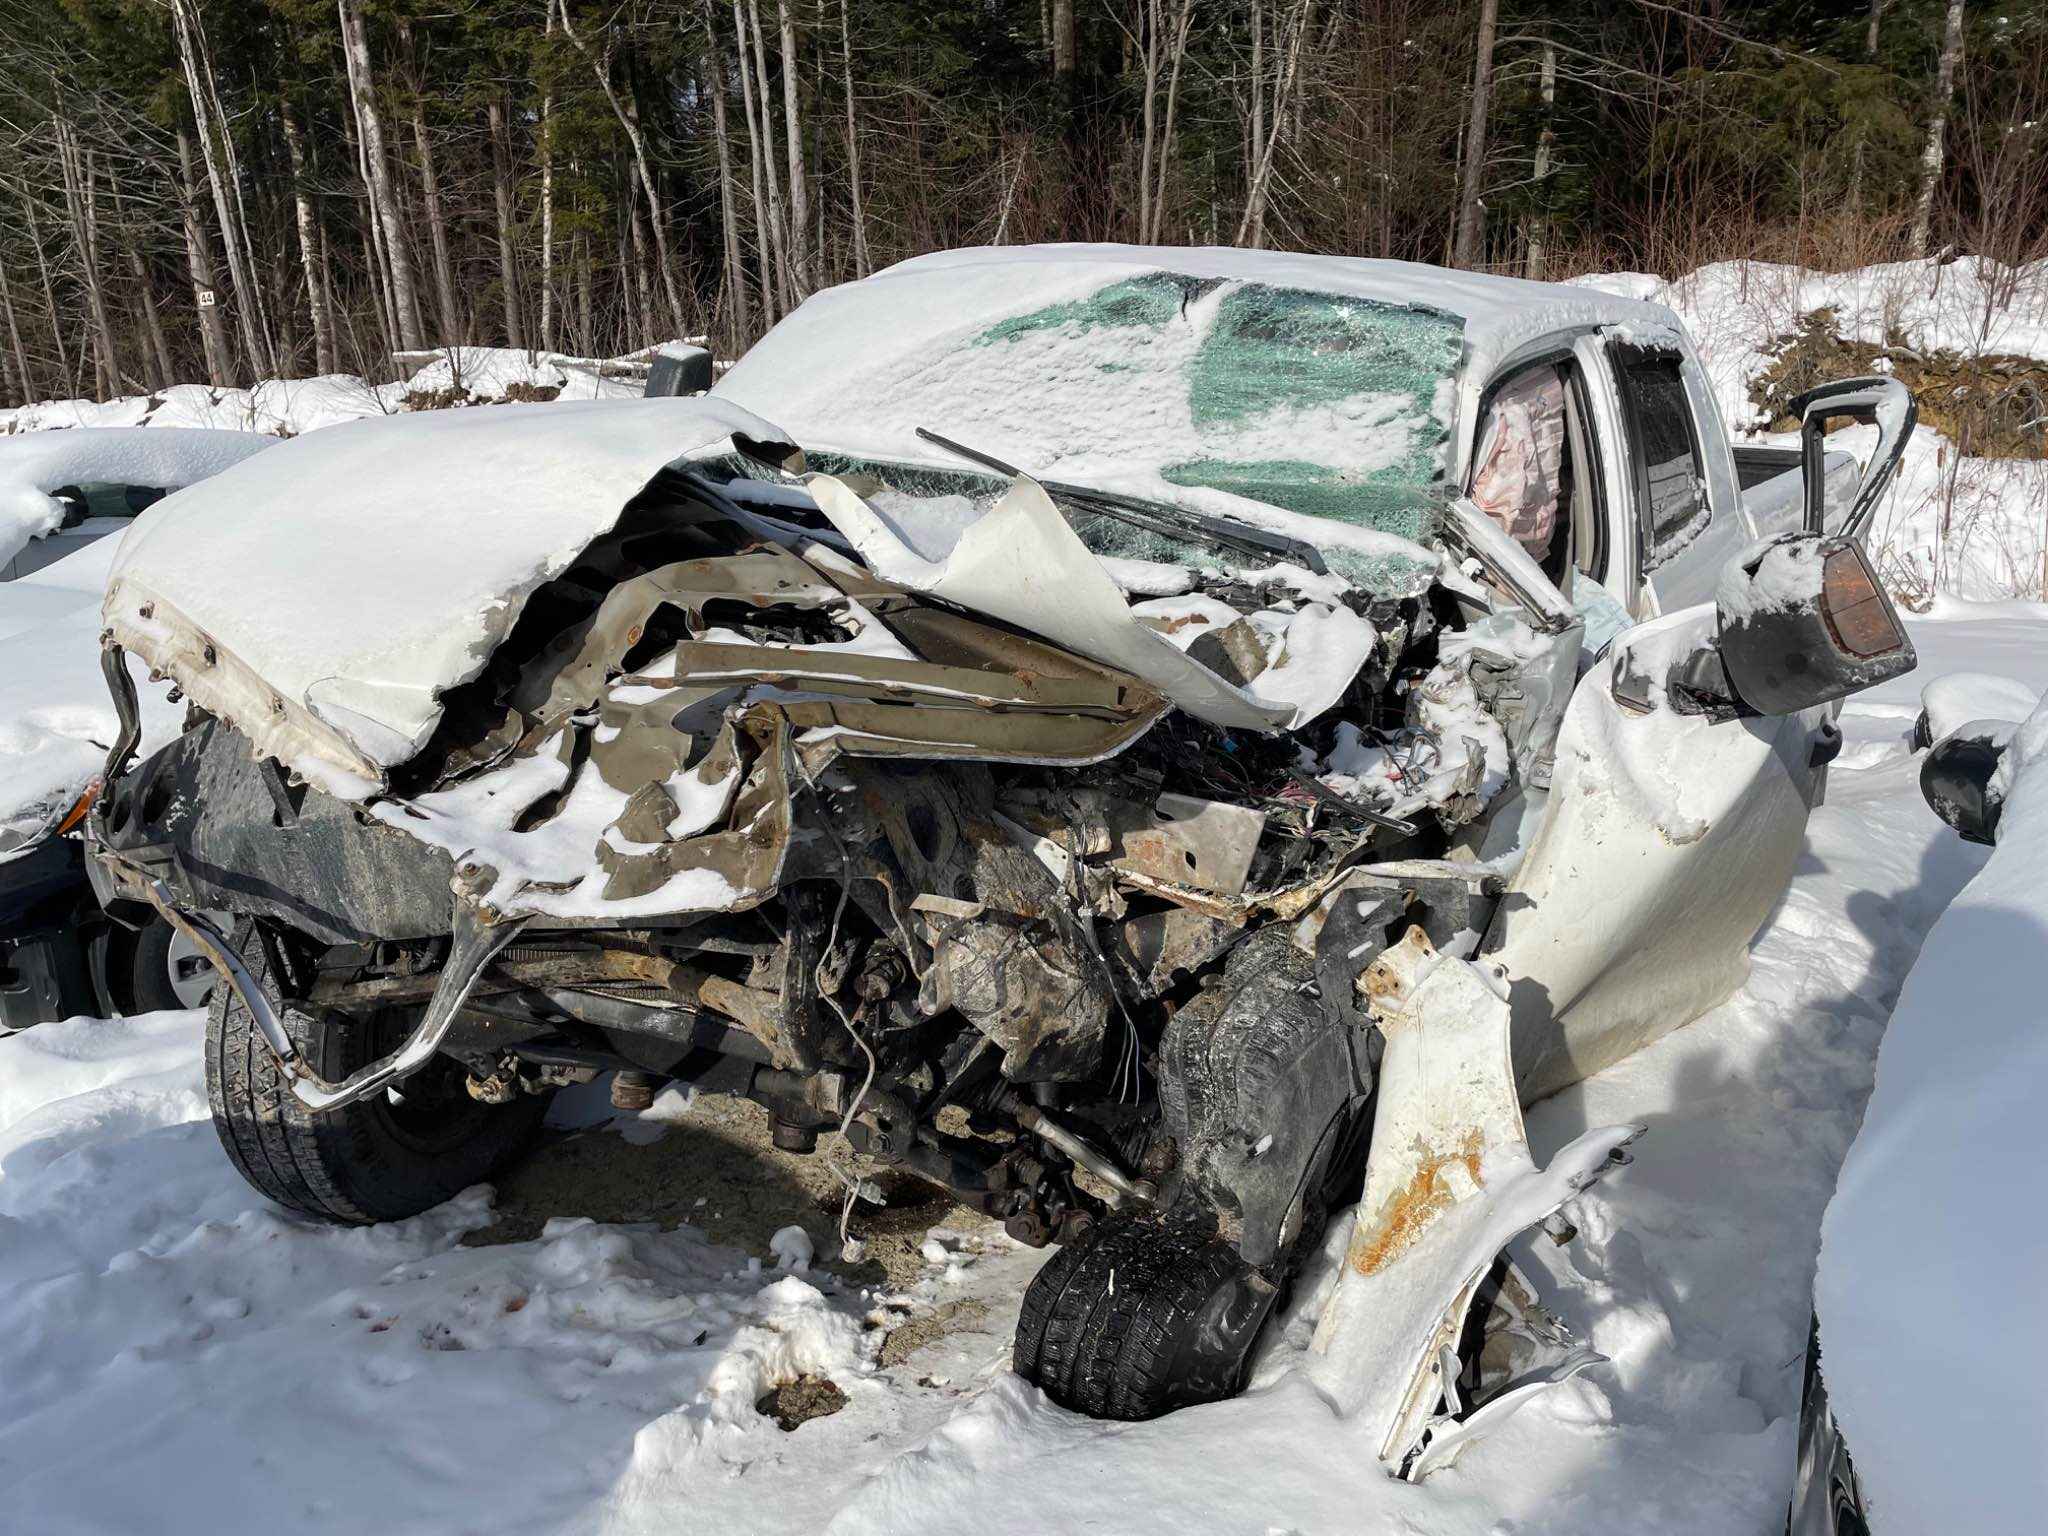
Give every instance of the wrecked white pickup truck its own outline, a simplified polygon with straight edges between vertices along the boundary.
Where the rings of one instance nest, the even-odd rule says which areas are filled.
[[[1690,347],[1666,310],[1583,291],[1392,264],[1217,251],[1062,248],[929,257],[810,300],[701,399],[489,409],[345,426],[294,441],[164,505],[121,551],[106,602],[109,683],[132,717],[131,653],[190,701],[188,733],[146,761],[118,742],[89,826],[130,915],[160,909],[218,959],[207,1071],[221,1141],[257,1190],[311,1217],[353,1223],[411,1215],[487,1175],[534,1131],[550,1089],[610,1071],[623,1106],[674,1078],[750,1096],[772,1111],[779,1145],[810,1148],[824,1132],[941,1184],[1030,1243],[1063,1243],[1024,1303],[1015,1367],[1083,1412],[1135,1419],[1238,1390],[1255,1337],[1332,1212],[1362,1197],[1349,1275],[1324,1321],[1323,1382],[1393,1470],[1417,1474],[1523,1389],[1463,1327],[1504,1243],[1598,1175],[1633,1128],[1596,1131],[1538,1171],[1522,1138],[1520,1106],[1699,1014],[1739,984],[1749,939],[1785,885],[1834,745],[1830,702],[1914,663],[1857,541],[1912,421],[1903,390],[1872,380],[1816,392],[1800,471],[1748,496]],[[1837,414],[1875,417],[1884,441],[1843,506],[1830,508],[1819,432]]]

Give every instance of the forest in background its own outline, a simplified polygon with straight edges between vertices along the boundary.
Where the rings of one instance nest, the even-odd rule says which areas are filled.
[[[1250,245],[1428,261],[1554,278],[1592,269],[1676,272],[1737,255],[1836,268],[1950,248],[2018,267],[2048,252],[2048,2],[1572,0],[607,0],[0,0],[0,402],[338,372],[393,378],[396,354],[442,343],[496,344],[598,357],[693,334],[733,357],[810,292],[938,247],[1064,240]]]

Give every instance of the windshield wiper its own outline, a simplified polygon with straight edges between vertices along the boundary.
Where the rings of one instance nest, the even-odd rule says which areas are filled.
[[[1055,500],[1076,510],[1099,515],[1169,537],[1193,537],[1220,548],[1258,559],[1278,559],[1297,564],[1317,575],[1327,574],[1327,565],[1313,545],[1229,519],[1162,502],[1030,476]],[[918,437],[1005,477],[1025,476],[1026,471],[919,426]]]

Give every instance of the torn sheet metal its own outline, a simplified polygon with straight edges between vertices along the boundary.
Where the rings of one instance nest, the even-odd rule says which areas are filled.
[[[1127,824],[1113,826],[1112,868],[1231,896],[1243,891],[1265,827],[1264,813],[1229,804],[1170,793],[1160,795],[1152,813],[1132,817]]]
[[[1592,1130],[1560,1151],[1547,1168],[1537,1169],[1527,1144],[1512,1069],[1505,981],[1497,972],[1438,953],[1420,929],[1415,929],[1367,968],[1359,984],[1386,1039],[1366,1185],[1342,1276],[1318,1326],[1309,1374],[1340,1413],[1358,1418],[1383,1465],[1393,1474],[1414,1473],[1411,1459],[1429,1436],[1455,1367],[1457,1345],[1479,1284],[1506,1244],[1601,1176],[1614,1153],[1641,1132],[1629,1125]]]
[[[1215,725],[1264,731],[1296,728],[1332,706],[1370,656],[1378,637],[1370,624],[1346,607],[1309,602],[1288,618],[1279,645],[1280,659],[1242,687],[1204,664],[1133,613],[1121,590],[1036,482],[1020,478],[989,512],[969,525],[942,562],[916,554],[843,480],[816,474],[807,483],[821,510],[879,576],[898,585],[1004,621],[1149,682],[1180,708]]]
[[[792,795],[843,756],[1076,766],[1097,762],[1130,746],[1168,706],[1137,678],[929,604],[838,559],[810,560],[771,546],[757,547],[663,566],[616,584],[589,618],[564,629],[487,705],[435,784],[410,795],[377,798],[369,813],[449,853],[487,885],[493,908],[570,923],[750,908],[778,890],[793,828]]]
[[[346,798],[360,799],[421,748],[440,719],[444,694],[481,671],[537,589],[570,568],[667,464],[726,452],[738,437],[776,444],[782,434],[760,418],[720,400],[670,398],[498,406],[486,411],[427,411],[323,429],[278,445],[178,495],[136,522],[112,565],[103,613],[114,640],[154,669],[172,675],[196,705],[247,734],[260,756],[275,757]]]

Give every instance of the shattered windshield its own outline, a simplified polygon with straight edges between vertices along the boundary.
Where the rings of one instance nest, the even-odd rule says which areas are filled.
[[[1007,318],[958,340],[948,356],[925,359],[918,382],[945,382],[928,403],[928,425],[978,448],[994,437],[1026,471],[1180,504],[1308,541],[1322,550],[1333,571],[1382,593],[1416,586],[1415,553],[1373,533],[1428,544],[1442,504],[1452,385],[1462,352],[1462,321],[1440,311],[1297,289],[1155,272],[1108,283],[1091,293]],[[1001,484],[965,464],[958,474],[835,455],[813,455],[816,470],[878,476],[896,494],[922,498],[966,495],[984,506]],[[1215,568],[1220,556],[1200,543],[1077,512],[1075,530],[1098,555]],[[999,418],[978,409],[984,395],[1002,402]]]
[[[1152,470],[1171,486],[1219,490],[1298,513],[1424,540],[1433,528],[1450,428],[1450,387],[1462,352],[1462,321],[1441,311],[1268,285],[1195,278],[1163,272],[1113,282],[1080,299],[1052,304],[988,327],[965,342],[961,357],[933,365],[965,397],[985,381],[1006,388],[1017,435],[1044,437],[1068,458],[1115,460]],[[1094,439],[1076,442],[1058,419],[1077,407],[1097,413]]]

